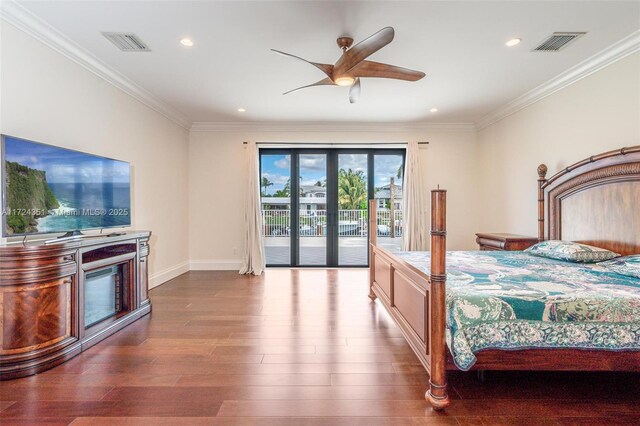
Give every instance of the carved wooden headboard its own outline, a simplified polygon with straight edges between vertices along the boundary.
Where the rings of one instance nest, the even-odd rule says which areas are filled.
[[[624,255],[640,253],[640,145],[596,155],[567,167],[550,178],[545,180],[547,168],[544,164],[538,167],[539,183],[538,205],[539,209],[539,240],[558,239],[579,242],[611,250]]]

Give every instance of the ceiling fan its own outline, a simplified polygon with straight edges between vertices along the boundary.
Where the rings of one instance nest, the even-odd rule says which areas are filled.
[[[342,55],[334,65],[311,62],[297,56],[274,49],[270,49],[276,53],[303,61],[316,67],[325,73],[327,77],[315,83],[297,88],[282,94],[286,94],[309,87],[330,85],[349,86],[349,103],[355,103],[360,95],[361,87],[360,78],[385,78],[409,81],[417,81],[424,77],[425,73],[387,64],[365,60],[371,55],[390,43],[394,37],[394,28],[386,27],[352,47],[353,39],[345,36],[337,38],[337,44],[343,51]]]

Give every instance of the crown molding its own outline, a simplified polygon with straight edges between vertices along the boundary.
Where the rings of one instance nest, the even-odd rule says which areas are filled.
[[[485,128],[527,107],[564,88],[640,50],[640,29],[580,63],[530,91],[511,101],[475,122],[477,130]]]
[[[341,123],[331,122],[195,122],[191,124],[190,132],[281,132],[285,133],[292,132],[360,132],[392,133],[426,131],[457,132],[473,132],[477,129],[473,123],[385,123],[345,122]]]
[[[92,55],[66,36],[13,0],[2,0],[0,4],[0,18],[24,32],[113,85],[147,106],[185,129],[189,129],[191,123],[186,117],[132,81]]]

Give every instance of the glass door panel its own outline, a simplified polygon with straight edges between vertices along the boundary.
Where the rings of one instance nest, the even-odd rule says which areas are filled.
[[[327,266],[327,191],[326,187],[327,177],[327,154],[300,153],[298,157],[298,178],[299,184],[298,195],[298,265],[307,266]]]
[[[377,228],[378,244],[387,249],[394,251],[402,250],[402,209],[403,195],[402,191],[403,179],[404,156],[401,154],[374,154],[374,197],[377,202]]]
[[[261,154],[261,197],[265,256],[267,265],[291,265],[291,154]]]
[[[367,205],[368,199],[368,153],[340,154],[338,156],[338,178],[337,183],[338,191],[338,266],[366,266],[368,262],[368,238],[367,227],[368,209]]]

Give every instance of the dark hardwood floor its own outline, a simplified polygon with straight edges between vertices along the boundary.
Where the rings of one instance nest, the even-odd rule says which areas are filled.
[[[453,373],[450,377],[452,403],[445,413],[435,413],[423,398],[428,382],[427,375],[384,310],[368,299],[368,270],[301,270],[271,269],[262,277],[243,277],[234,272],[190,272],[151,291],[153,313],[63,365],[39,375],[0,384],[0,422],[3,426],[44,424],[105,425],[322,425],[380,425],[591,424],[595,425],[638,424],[640,413],[640,374],[597,373],[528,373],[488,372],[484,383],[478,382],[475,373]]]

